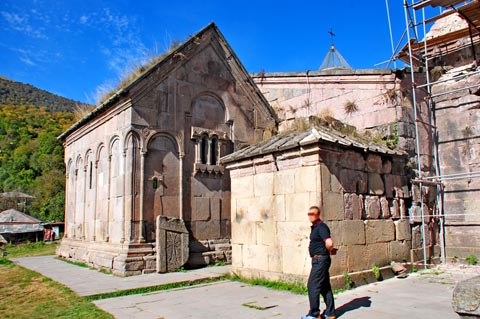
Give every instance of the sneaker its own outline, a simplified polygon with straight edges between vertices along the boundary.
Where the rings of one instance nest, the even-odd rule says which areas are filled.
[[[301,319],[319,319],[316,317],[312,317],[314,316],[305,315],[307,316],[302,316]]]
[[[326,316],[323,318],[328,319],[336,319],[336,316]]]

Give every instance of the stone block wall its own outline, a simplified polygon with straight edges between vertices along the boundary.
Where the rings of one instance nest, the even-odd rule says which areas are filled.
[[[479,172],[480,158],[480,117],[478,111],[480,104],[479,88],[462,89],[480,84],[480,74],[475,74],[468,77],[443,82],[432,87],[432,93],[437,94],[443,94],[435,98],[435,102],[439,141],[440,167],[443,175],[473,172]],[[445,231],[446,254],[448,258],[462,258],[472,254],[480,257],[480,213],[478,207],[480,207],[480,178],[464,176],[466,178],[453,179],[445,181],[444,195]],[[473,73],[470,63],[465,66],[450,70],[440,77],[440,80],[447,80],[457,75]]]
[[[330,228],[335,245],[340,250],[332,259],[331,275],[335,275],[371,269],[373,265],[384,266],[393,261],[410,261],[412,246],[418,244],[413,237],[407,208],[412,203],[408,172],[403,158],[343,149],[317,144],[316,150],[305,148],[286,151],[273,155],[265,155],[261,158],[244,160],[228,166],[231,176],[232,206],[232,255],[234,272],[247,277],[264,277],[275,280],[304,280],[308,274],[311,266],[308,250],[310,226],[306,213],[311,205],[321,205],[324,220]]]

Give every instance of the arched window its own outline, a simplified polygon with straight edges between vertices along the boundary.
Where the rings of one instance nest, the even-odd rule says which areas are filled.
[[[89,189],[92,189],[93,172],[93,164],[90,160],[89,169]]]
[[[215,136],[211,138],[210,157],[210,163],[211,165],[215,165],[217,164],[218,146],[218,138]]]
[[[201,163],[203,164],[207,164],[208,154],[208,138],[205,134],[204,136],[202,136],[200,148]]]

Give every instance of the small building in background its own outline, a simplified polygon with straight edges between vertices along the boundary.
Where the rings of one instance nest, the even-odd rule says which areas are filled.
[[[20,192],[17,191],[13,192],[8,192],[0,193],[0,211],[12,208],[25,212],[28,204],[34,199],[34,196]]]
[[[7,241],[11,243],[17,243],[27,241],[36,241],[43,240],[43,233],[44,227],[41,220],[38,219],[14,209],[9,209],[0,213],[0,235]]]

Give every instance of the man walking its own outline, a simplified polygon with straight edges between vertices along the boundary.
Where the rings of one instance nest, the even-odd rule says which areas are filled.
[[[309,313],[301,319],[313,319],[322,318],[320,314],[320,295],[322,295],[326,305],[326,309],[324,315],[326,319],[335,319],[335,308],[333,295],[330,283],[329,268],[331,264],[331,260],[330,255],[335,255],[337,251],[330,236],[330,231],[328,227],[321,219],[320,208],[316,206],[312,206],[309,210],[308,215],[310,222],[312,223],[310,237],[309,252],[312,259],[312,266],[310,275],[308,281],[308,292],[310,307]]]

